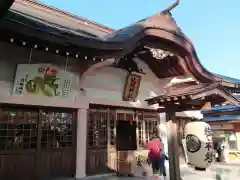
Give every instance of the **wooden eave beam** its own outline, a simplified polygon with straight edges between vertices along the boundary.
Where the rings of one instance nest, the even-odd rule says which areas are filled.
[[[214,106],[214,103],[218,103],[216,104],[222,103],[226,101],[228,101],[232,104],[234,105],[238,105],[240,104],[240,100],[238,99],[221,87],[214,87],[216,88],[201,91],[193,94],[181,94],[174,96],[164,96],[164,95],[156,97],[149,99],[145,100],[148,102],[148,105],[158,104],[162,106],[166,105],[164,104],[173,103],[171,104],[177,103],[181,103],[185,101],[189,101],[196,100],[200,99],[205,100],[205,98],[210,96],[213,95],[217,95],[223,98],[224,100],[217,102],[219,101],[207,100],[207,101],[211,102]]]
[[[168,104],[170,105],[166,105],[163,107],[158,109],[158,112],[161,113],[168,112],[169,110],[167,109],[171,108],[174,112],[180,112],[184,111],[197,110],[201,109],[201,105],[197,105],[196,107],[196,105],[186,104],[178,104],[180,105],[174,104]]]
[[[191,108],[176,108],[175,111],[176,112],[190,111],[199,110],[199,108],[195,107]],[[159,108],[158,111],[158,113],[166,113],[168,111],[167,108]]]
[[[232,120],[230,121],[227,122],[230,123],[240,124],[240,120]]]
[[[238,105],[240,104],[240,100],[239,100],[236,98],[230,93],[225,90],[221,87],[222,88],[218,87],[220,88],[216,88],[202,92],[196,94],[191,97],[193,99],[198,99],[204,97],[214,95],[212,94],[218,95],[224,98],[226,100],[222,102],[222,103],[226,101],[228,101],[232,104],[234,105]]]
[[[170,101],[158,102],[159,106],[169,106],[170,104],[174,106],[174,105],[179,106],[179,105],[182,106],[201,106],[205,103],[205,99],[197,99],[193,100],[189,98],[189,99],[182,100],[176,101]]]
[[[178,76],[186,74],[187,70],[187,68],[185,68],[184,63],[180,63],[181,59],[182,61],[181,57],[177,56],[167,56],[162,58],[156,58],[153,56],[160,56],[156,53],[158,55],[152,55],[154,54],[149,51],[151,50],[147,50],[145,51],[141,51],[136,54],[138,58],[139,58],[148,64],[149,66],[159,78],[164,78],[169,77]]]
[[[147,100],[148,105],[161,104],[170,103],[172,104],[177,103],[181,101],[189,101],[191,97],[189,96],[191,95],[180,95],[178,96],[160,96],[145,100],[146,102]]]

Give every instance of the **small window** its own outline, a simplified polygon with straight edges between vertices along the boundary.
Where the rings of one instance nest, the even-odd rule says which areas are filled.
[[[227,148],[234,150],[238,149],[237,148],[237,138],[235,132],[225,132],[225,140],[228,147]]]
[[[142,118],[140,121],[139,119],[137,124],[138,134],[138,140],[139,140],[138,144],[140,148],[142,148],[146,147],[146,143],[144,139],[144,124]]]
[[[3,108],[1,109],[0,110],[0,150],[9,150],[30,149],[34,149],[36,148],[37,140],[37,131],[38,111],[34,111],[23,109],[7,108]]]
[[[151,135],[155,134],[156,136],[157,132],[157,124],[158,124],[156,120],[152,119],[148,119],[146,120],[145,118],[144,122],[145,120],[145,127],[146,141],[147,141],[146,144],[150,139]]]
[[[117,145],[116,144],[116,127],[115,129],[116,126],[115,113],[111,113],[110,111],[110,144],[113,146]]]
[[[89,111],[88,130],[88,147],[94,149],[105,149],[107,148],[108,140],[108,124],[107,126],[108,111],[104,112],[100,110],[98,111]],[[112,135],[114,136],[114,130]],[[113,140],[114,142],[114,139]]]
[[[73,143],[73,134],[72,129],[73,113],[61,112],[56,112],[46,111],[41,113],[42,124],[41,129],[41,148],[55,148],[72,147]]]

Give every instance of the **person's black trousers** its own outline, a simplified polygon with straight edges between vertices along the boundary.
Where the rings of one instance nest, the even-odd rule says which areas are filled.
[[[152,165],[153,174],[159,174],[159,168],[160,170],[159,163],[160,157],[156,157],[152,158],[152,163],[151,161]]]
[[[165,178],[166,174],[166,170],[165,165],[166,156],[165,155],[161,155],[159,159],[159,164],[160,174],[162,174]]]

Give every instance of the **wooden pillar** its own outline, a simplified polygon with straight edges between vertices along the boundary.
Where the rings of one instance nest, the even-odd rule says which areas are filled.
[[[175,113],[174,107],[169,106],[171,107],[166,107],[166,117],[167,125],[168,147],[169,165],[169,172],[170,180],[179,180],[181,179],[180,175],[180,171],[179,154],[178,144],[177,135],[177,127]]]
[[[86,161],[87,139],[87,129],[88,113],[87,109],[80,109],[78,110],[77,121],[78,119],[77,126],[77,141],[76,160],[76,173],[75,177],[76,179],[81,178],[85,178],[86,174]]]

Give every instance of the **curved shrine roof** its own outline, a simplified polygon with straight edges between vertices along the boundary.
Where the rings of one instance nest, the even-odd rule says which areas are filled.
[[[27,27],[50,35],[47,39],[49,41],[56,41],[61,44],[72,47],[83,46],[101,51],[106,54],[108,53],[113,56],[117,55],[123,57],[136,51],[140,47],[142,48],[146,46],[150,47],[163,49],[174,53],[183,59],[178,64],[183,67],[175,67],[175,69],[184,69],[194,75],[194,77],[202,82],[222,81],[226,79],[215,75],[206,70],[200,63],[195,50],[193,44],[181,30],[176,23],[169,12],[161,12],[137,22],[131,25],[116,31],[112,29],[62,11],[55,8],[44,5],[38,2],[27,0],[29,1],[16,0],[9,12],[2,21],[6,21]],[[240,82],[231,80],[232,83],[240,83]],[[155,60],[158,65],[161,60]],[[21,31],[26,34],[28,34],[28,32]]]

